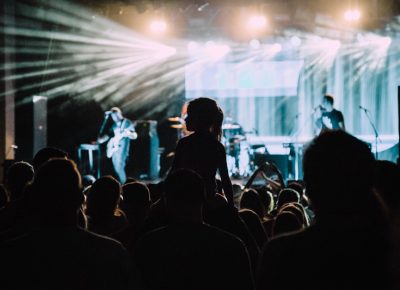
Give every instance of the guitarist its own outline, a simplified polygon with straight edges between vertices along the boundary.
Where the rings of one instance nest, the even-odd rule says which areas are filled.
[[[107,157],[112,159],[113,168],[121,184],[124,184],[126,180],[126,175],[125,168],[129,153],[130,141],[137,138],[137,134],[135,130],[134,124],[128,119],[123,117],[122,112],[118,107],[113,107],[109,111],[105,112],[105,119],[109,119],[111,116],[112,124],[108,133],[104,135],[100,135],[97,141],[100,144],[107,142]]]

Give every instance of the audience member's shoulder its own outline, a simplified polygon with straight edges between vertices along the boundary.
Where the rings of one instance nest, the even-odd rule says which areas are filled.
[[[214,140],[215,144],[215,145],[218,149],[219,152],[225,154],[226,154],[225,152],[225,148],[223,144],[219,141],[218,140]]]
[[[97,244],[97,245],[102,247],[117,248],[124,249],[121,243],[109,237],[103,236],[86,230],[78,227],[77,231],[78,235],[79,235],[90,243],[93,244]]]
[[[219,228],[206,224],[204,224],[203,227],[205,232],[207,232],[209,236],[222,241],[222,243],[226,245],[231,244],[231,247],[244,247],[244,245],[243,241],[236,236]]]
[[[136,247],[142,247],[151,246],[152,243],[156,243],[160,241],[163,237],[168,235],[168,233],[167,226],[162,226],[148,231],[139,238],[136,242]]]
[[[311,225],[309,228],[289,233],[281,234],[271,239],[264,247],[264,250],[267,246],[267,248],[275,250],[280,248],[285,249],[296,248],[300,248],[309,244],[309,240],[312,239],[314,229]]]
[[[199,224],[194,226],[192,225],[188,227],[180,225],[170,225],[158,228],[147,233],[138,240],[137,245],[141,247],[146,247],[152,245],[150,244],[158,243],[162,240],[169,239],[181,239],[185,237],[192,239],[196,237],[196,239],[204,239],[210,241],[219,241],[219,243],[214,243],[218,246],[225,247],[232,249],[232,247],[236,248],[241,247],[245,247],[242,241],[234,235],[227,232],[216,227],[206,224]],[[180,233],[181,233],[183,237],[180,237]]]

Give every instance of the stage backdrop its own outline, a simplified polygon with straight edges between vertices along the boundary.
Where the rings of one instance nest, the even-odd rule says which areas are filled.
[[[261,61],[245,63],[235,63],[220,61],[216,63],[204,63],[188,66],[186,70],[185,90],[187,99],[203,96],[208,96],[216,99],[224,110],[226,116],[243,126],[246,131],[254,130],[260,136],[291,136],[295,140],[309,140],[313,135],[313,108],[320,104],[322,96],[326,93],[332,94],[335,98],[335,107],[343,112],[347,131],[368,141],[372,141],[374,133],[364,111],[359,108],[360,104],[369,110],[370,116],[383,140],[390,140],[395,143],[398,136],[397,87],[400,83],[400,75],[399,54],[396,48],[396,44],[392,43],[391,47],[386,54],[377,59],[373,59],[371,55],[348,53],[349,49],[339,50],[330,62],[318,61],[314,55],[290,60],[268,61]]]

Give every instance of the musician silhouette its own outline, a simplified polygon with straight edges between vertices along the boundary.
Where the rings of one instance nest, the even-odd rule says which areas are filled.
[[[103,134],[101,129],[97,142],[100,144],[107,142],[107,147],[106,154],[108,158],[111,158],[114,170],[120,182],[124,184],[127,178],[125,168],[129,155],[130,141],[136,139],[137,135],[133,122],[126,118],[122,116],[122,111],[117,107],[112,107],[109,111],[105,112],[104,124],[111,116],[112,123],[111,127],[106,134]]]

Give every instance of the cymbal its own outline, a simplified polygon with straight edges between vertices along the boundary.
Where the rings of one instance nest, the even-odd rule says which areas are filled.
[[[240,129],[241,127],[240,125],[234,124],[223,124],[222,127],[223,130],[236,129]]]
[[[169,116],[168,121],[175,122],[179,122],[183,119],[181,118],[177,116],[178,117],[170,117]]]
[[[183,127],[183,125],[181,124],[174,124],[169,126],[172,128],[177,129],[182,129]]]
[[[233,137],[229,139],[229,143],[238,143],[246,140],[246,136],[240,135],[234,135]]]

